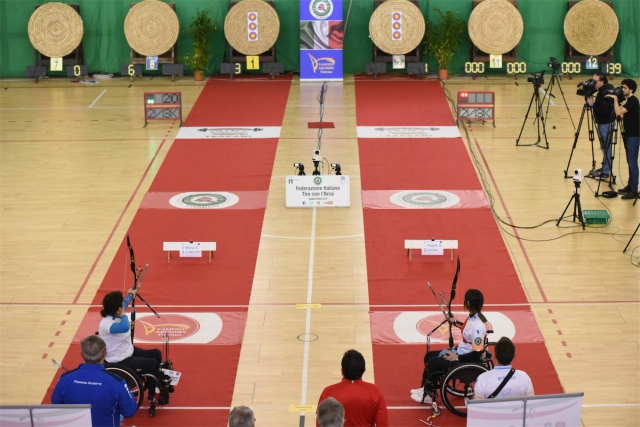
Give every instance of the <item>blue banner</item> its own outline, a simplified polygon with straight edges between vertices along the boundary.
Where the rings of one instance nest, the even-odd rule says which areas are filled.
[[[342,0],[300,0],[300,80],[343,80],[343,42],[344,32],[342,16]]]

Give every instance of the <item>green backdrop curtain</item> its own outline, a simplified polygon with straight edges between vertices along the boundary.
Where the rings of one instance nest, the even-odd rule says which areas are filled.
[[[131,0],[57,0],[69,4],[79,4],[85,30],[83,38],[84,57],[90,73],[119,73],[121,66],[129,62],[129,48],[124,35],[124,20],[131,4]],[[528,72],[538,72],[546,67],[549,57],[554,57],[563,62],[565,47],[563,24],[567,9],[567,0],[518,0],[518,8],[524,20],[524,35],[518,46],[519,61],[526,63]],[[34,64],[34,50],[28,38],[27,26],[35,5],[47,2],[30,0],[0,0],[0,77],[24,77],[26,66]],[[344,44],[344,72],[348,74],[363,73],[367,62],[373,59],[373,48],[368,29],[369,20],[374,8],[372,0],[344,0],[344,13],[346,29]],[[218,74],[228,48],[223,32],[223,24],[229,4],[228,0],[174,0],[180,24],[180,33],[177,44],[178,56],[189,54],[191,39],[185,31],[198,9],[210,9],[217,27],[213,43],[214,54],[207,69],[208,74]],[[623,75],[635,77],[640,75],[639,43],[640,39],[640,0],[611,0],[620,24],[620,33],[614,47],[615,61],[622,64]],[[299,0],[274,0],[281,24],[276,47],[277,60],[283,64],[286,71],[297,71],[299,66]],[[419,0],[419,7],[427,21],[435,18],[434,8],[456,11],[466,22],[471,12],[471,0]],[[455,57],[449,72],[454,74],[463,72],[465,63],[470,59],[470,40],[466,37]],[[424,54],[422,59],[429,63],[430,70],[437,70],[437,62]]]

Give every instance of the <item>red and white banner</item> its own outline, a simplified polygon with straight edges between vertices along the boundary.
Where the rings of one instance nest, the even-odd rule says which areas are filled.
[[[489,204],[483,191],[481,190],[373,190],[362,191],[362,198],[363,208],[368,209],[465,209],[488,208]]]
[[[435,330],[431,335],[431,344],[448,343],[449,333],[449,327],[447,322],[435,329],[441,323],[444,319],[443,313],[439,311],[408,311],[402,312],[388,311],[370,312],[372,338],[373,344],[421,344],[425,342],[427,336],[431,331]],[[543,338],[537,326],[532,312],[523,310],[511,311],[482,311],[488,321],[487,329],[495,331],[489,337],[489,341],[496,341],[503,336],[507,337],[516,342],[543,342]],[[453,328],[453,334],[456,342],[461,341],[461,332],[459,328]],[[464,320],[467,314],[462,312],[453,312],[457,319]]]

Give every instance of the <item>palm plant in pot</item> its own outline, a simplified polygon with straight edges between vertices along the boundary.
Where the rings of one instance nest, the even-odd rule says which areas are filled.
[[[439,68],[439,78],[444,79],[448,79],[448,68],[455,54],[459,47],[462,35],[467,27],[467,23],[461,19],[452,11],[443,12],[439,9],[433,8],[439,17],[438,23],[430,22],[425,34],[424,43],[426,47],[425,53],[430,55],[437,60]]]
[[[213,22],[210,10],[198,10],[193,20],[187,29],[187,33],[193,38],[192,50],[191,54],[187,55],[183,58],[183,62],[191,68],[194,72],[194,79],[200,81],[204,79],[204,73],[211,57],[211,47],[212,37],[217,28],[216,24]]]

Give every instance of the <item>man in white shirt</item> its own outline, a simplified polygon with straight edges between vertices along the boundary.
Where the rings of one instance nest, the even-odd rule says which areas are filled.
[[[490,397],[498,388],[503,382],[511,370],[511,363],[515,356],[515,347],[512,341],[508,337],[503,337],[495,344],[495,353],[497,364],[493,370],[481,374],[476,381],[474,388],[474,399],[485,399]],[[534,389],[530,377],[524,372],[520,370],[514,370],[514,373],[495,397],[498,398],[504,398],[530,396],[534,396]]]

